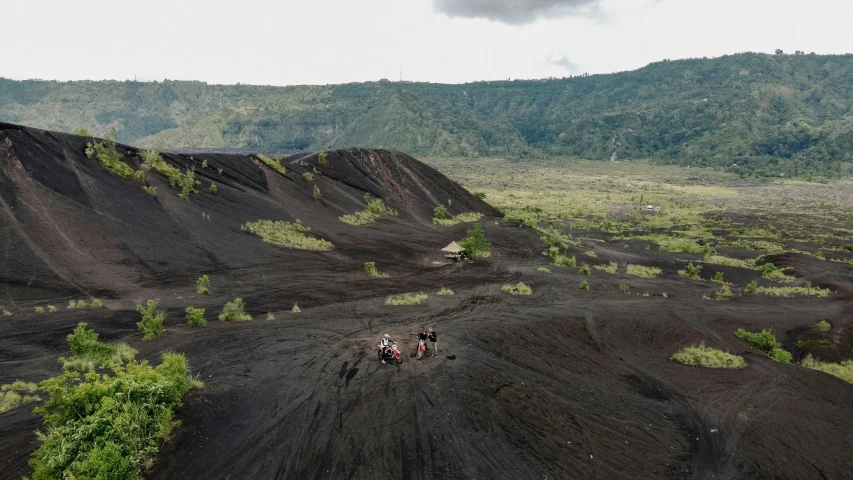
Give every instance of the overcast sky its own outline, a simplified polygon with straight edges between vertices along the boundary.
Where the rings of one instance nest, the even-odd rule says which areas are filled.
[[[853,1],[818,0],[442,0],[3,0],[0,36],[0,76],[9,78],[78,79],[202,80],[212,83],[242,83],[280,85],[342,83],[389,78],[422,81],[453,83],[490,79],[559,77],[582,73],[604,73],[634,69],[664,58],[709,57],[745,51],[772,52],[778,47],[788,52],[853,53]]]

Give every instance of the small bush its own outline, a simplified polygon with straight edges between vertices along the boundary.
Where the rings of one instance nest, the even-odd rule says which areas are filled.
[[[434,218],[432,223],[448,226],[456,225],[460,223],[468,223],[475,222],[481,219],[483,215],[477,212],[464,212],[450,218],[442,219]]]
[[[388,305],[398,306],[403,305],[415,305],[420,304],[426,301],[429,295],[423,293],[415,294],[405,293],[405,294],[393,296],[390,296],[386,299],[385,304]]]
[[[298,304],[295,303],[291,311],[293,313],[300,313],[301,311],[301,310],[298,305]]]
[[[244,312],[245,305],[242,298],[236,298],[234,301],[226,303],[221,314],[219,316],[219,321],[246,321],[253,320],[251,316]]]
[[[281,174],[287,177],[289,175],[285,167],[281,164],[279,160],[268,157],[262,154],[259,154],[255,156],[269,167]],[[220,176],[222,172],[220,169]]]
[[[322,251],[330,250],[334,247],[331,242],[309,236],[310,228],[303,226],[299,219],[294,223],[281,221],[260,220],[246,223],[241,226],[241,230],[257,235],[265,242],[280,246],[305,250]]]
[[[16,391],[30,393],[35,393],[38,388],[37,384],[30,382],[24,382],[20,380],[13,381],[13,383],[0,386],[0,391]]]
[[[208,189],[208,191],[212,194],[217,194],[218,192],[218,188],[216,184],[212,183],[211,183]]]
[[[583,275],[590,275],[591,273],[590,269],[588,265],[584,264],[579,269],[579,273]]]
[[[133,359],[136,353],[134,349],[123,343],[113,345],[103,343],[98,340],[99,335],[93,330],[86,328],[87,324],[81,321],[72,333],[66,337],[72,354],[69,358],[60,357],[59,361],[66,370],[92,370],[118,364],[122,364]]]
[[[685,270],[679,270],[678,273],[681,276],[694,279],[701,280],[700,273],[703,267],[699,265],[694,266],[692,263],[688,263]]]
[[[365,272],[367,276],[374,277],[379,277],[386,278],[390,275],[384,273],[380,273],[376,267],[375,262],[365,262],[364,267]]]
[[[102,308],[103,306],[103,304],[101,300],[97,299],[93,299],[91,306],[93,308]]]
[[[654,278],[661,274],[662,270],[657,267],[644,266],[632,264],[628,264],[626,268],[626,272],[628,275],[632,275],[644,278]]]
[[[538,266],[537,271],[544,273],[551,273],[551,270],[546,267],[539,267]]]
[[[759,333],[754,333],[748,332],[742,329],[738,329],[735,334],[739,338],[746,341],[753,347],[777,361],[781,363],[790,363],[792,357],[791,353],[779,348],[781,346],[777,341],[771,330],[763,330]]]
[[[615,262],[609,262],[609,264],[605,265],[595,265],[593,268],[597,269],[595,270],[600,270],[610,274],[615,274],[619,265]]]
[[[568,257],[561,255],[557,255],[554,259],[554,266],[563,267],[576,267],[576,259],[574,256]]]
[[[315,184],[312,189],[312,195],[315,200],[318,200],[321,196],[321,192],[318,186]]]
[[[625,294],[629,294],[630,292],[630,286],[624,284],[620,284],[619,287],[620,292]]]
[[[746,293],[754,294],[757,290],[757,282],[754,280],[752,281],[746,285],[745,290]]]
[[[718,283],[724,283],[723,274],[723,272],[716,272],[715,276],[713,277],[712,281]]]
[[[586,255],[592,258],[597,258],[597,254],[593,251],[588,251],[584,253],[586,254]]]
[[[157,197],[157,188],[153,186],[143,186],[143,190],[148,194],[153,197]]]
[[[194,172],[188,168],[184,174],[179,169],[166,162],[157,152],[146,151],[139,154],[143,161],[142,167],[145,169],[153,169],[167,177],[170,181],[170,186],[175,189],[180,191],[179,197],[187,201],[189,194],[198,194],[197,187],[202,183],[195,179]]]
[[[709,368],[743,368],[747,366],[746,362],[742,357],[714,348],[699,345],[699,346],[686,347],[673,355],[673,359],[685,365],[698,366]]]
[[[165,315],[155,311],[158,304],[158,300],[148,300],[146,308],[142,304],[137,304],[136,309],[142,316],[142,320],[137,323],[138,329],[144,332],[144,340],[147,340],[159,337],[163,329],[163,323]]]
[[[43,313],[45,312],[45,308],[40,306],[34,308],[35,313]]]
[[[329,167],[329,163],[327,159],[326,152],[322,151],[318,153],[318,164],[323,167]]]
[[[305,180],[309,182],[313,182],[314,180],[314,178],[313,173],[309,172],[305,172],[302,176]]]
[[[715,293],[716,300],[724,301],[729,299],[733,297],[733,294],[730,287],[730,284],[726,283],[722,283],[719,291]]]
[[[589,291],[589,285],[587,281],[588,280],[584,280],[580,283],[579,288],[579,289],[587,291]]]
[[[446,208],[443,206],[436,206],[434,210],[434,219],[438,220],[442,220],[446,218]]]
[[[442,287],[437,293],[437,295],[442,296],[450,296],[454,295],[454,291],[444,287]]]
[[[59,309],[53,305],[49,305],[47,306],[47,310],[49,313],[53,313],[57,311]]]
[[[829,331],[832,327],[830,323],[825,320],[821,320],[811,327],[813,329],[819,332],[825,332]]]
[[[210,285],[210,280],[208,275],[204,275],[197,279],[197,293],[200,294],[206,295],[210,293],[209,289],[211,284]]]
[[[513,295],[532,295],[532,288],[522,282],[520,282],[514,286],[512,285],[505,285],[500,289],[504,292],[509,293]]]
[[[2,310],[2,314],[4,317],[11,316],[12,316],[12,313],[8,310],[4,310],[6,309]]]
[[[190,306],[185,309],[187,321],[190,326],[202,326],[206,325],[206,321],[204,317],[205,309],[199,308],[194,308]]]
[[[88,143],[85,152],[88,158],[93,159],[97,158],[111,173],[124,179],[129,179],[144,180],[144,172],[135,170],[123,161],[123,155],[116,150],[116,146],[114,142],[108,141],[104,143]]]
[[[482,192],[474,192],[473,195],[474,196],[479,199],[483,201],[486,197],[486,193]],[[853,250],[853,249],[851,250],[852,252]]]
[[[268,321],[276,320],[275,319],[275,317],[272,312],[268,312],[266,319]]]
[[[367,206],[366,209],[355,213],[351,215],[346,215],[339,217],[339,220],[352,225],[359,226],[364,226],[372,224],[383,215],[394,216],[399,215],[396,211],[390,208],[386,207],[381,199],[371,199],[369,194],[364,194],[364,201]]]
[[[4,413],[24,404],[40,401],[39,397],[32,395],[21,395],[21,393],[27,393],[31,394],[36,392],[38,387],[35,383],[29,383],[18,380],[10,384],[0,386],[0,413]]]
[[[804,367],[820,371],[837,377],[849,383],[853,383],[853,360],[847,360],[840,363],[834,363],[824,362],[814,359],[811,354],[808,354],[801,364]]]
[[[458,243],[472,256],[479,257],[487,256],[491,248],[491,244],[485,240],[484,232],[480,224],[476,224],[473,228],[467,230],[467,236]]]

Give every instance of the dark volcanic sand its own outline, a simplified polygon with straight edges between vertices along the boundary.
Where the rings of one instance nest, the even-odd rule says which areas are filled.
[[[739,296],[728,302],[702,301],[719,285],[678,278],[676,271],[701,256],[645,250],[645,244],[593,243],[598,259],[582,257],[589,246],[569,252],[591,263],[620,262],[617,276],[594,270],[591,278],[553,266],[551,275],[535,271],[547,263],[537,233],[502,221],[497,212],[427,166],[403,154],[385,150],[329,151],[330,168],[317,166],[317,155],[292,156],[282,162],[295,174],[289,179],[241,154],[167,154],[166,160],[181,167],[194,165],[203,186],[189,201],[180,200],[161,175],[149,171],[147,180],[159,189],[156,199],[143,192],[140,182],[118,179],[83,154],[86,138],[0,124],[0,304],[15,314],[0,318],[0,382],[37,381],[61,373],[56,358],[68,351],[65,336],[82,320],[110,341],[126,341],[155,363],[164,349],[184,352],[206,388],[188,394],[178,414],[181,424],[159,454],[150,478],[400,478],[404,479],[707,478],[853,478],[853,386],[819,372],[773,362],[734,337],[733,330],[771,328],[789,345],[804,327],[827,318],[838,351],[850,353],[853,276],[848,266],[794,254],[773,261],[793,268],[797,276],[837,291],[830,299]],[[469,224],[447,227],[431,224],[432,208],[451,199],[451,213],[481,211],[487,239],[495,245],[491,257],[455,266],[444,264],[439,248],[462,237]],[[36,447],[40,420],[23,407],[0,416],[0,478],[28,475],[27,457]],[[307,252],[271,246],[240,230],[241,223],[257,219],[298,220],[336,245],[331,252]],[[701,341],[743,355],[751,365],[738,371],[689,368],[669,359],[680,347]],[[367,228],[343,224],[336,217],[362,209],[364,192],[383,199],[401,214]],[[143,342],[137,328],[136,302],[157,297],[168,313],[162,338]],[[400,340],[405,359],[402,365],[379,364],[373,347],[384,332]],[[414,359],[415,332],[430,325],[439,333],[440,356]],[[246,301],[253,322],[222,323],[214,319],[224,303],[239,295]],[[386,295],[420,291],[431,294],[425,305],[400,307],[384,306]],[[709,265],[701,272],[708,279],[718,270],[741,288],[758,273]],[[625,262],[660,266],[665,273],[656,280],[625,276]],[[188,328],[182,310],[189,305],[208,308],[206,328]],[[68,299],[103,298],[104,309],[66,310]],[[514,297],[500,292],[501,285],[520,281],[532,286],[534,295]],[[211,276],[211,296],[196,295],[194,282],[202,273]],[[323,199],[316,201],[301,174],[313,169]],[[391,278],[367,278],[362,271],[368,260]],[[59,306],[58,313],[34,315],[33,306]],[[456,296],[435,296],[442,285],[456,291]],[[618,292],[620,283],[631,284],[631,296]],[[217,196],[206,191],[211,180],[220,187]],[[591,291],[577,289],[582,279],[589,279]],[[139,167],[132,148],[127,161]],[[289,313],[296,302],[303,313]]]

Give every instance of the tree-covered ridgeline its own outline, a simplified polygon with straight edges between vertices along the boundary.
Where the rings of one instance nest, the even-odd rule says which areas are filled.
[[[0,79],[0,121],[71,132],[83,127],[95,135],[116,128],[119,141],[147,147],[316,150],[355,146],[392,148],[420,156],[505,156],[516,157],[567,156],[604,160],[648,159],[660,163],[719,167],[748,176],[848,176],[853,174],[853,55],[778,54],[774,55],[747,53],[714,58],[656,62],[636,71],[548,80],[478,82],[458,85],[392,82],[370,82],[342,85],[281,87],[213,84],[181,81],[150,82],[87,81],[63,82]]]

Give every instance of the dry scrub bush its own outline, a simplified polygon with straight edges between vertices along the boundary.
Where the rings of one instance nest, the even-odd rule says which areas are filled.
[[[645,266],[632,264],[628,264],[626,268],[626,272],[628,275],[632,275],[644,278],[654,278],[661,274],[662,270],[657,267]]]
[[[242,225],[241,229],[258,236],[265,242],[280,246],[305,250],[322,251],[332,250],[333,246],[331,242],[309,236],[310,228],[303,226],[299,219],[294,223],[281,221],[259,220],[255,222],[248,222]]]
[[[236,298],[234,301],[226,303],[221,314],[219,316],[219,321],[246,321],[253,320],[251,316],[244,312],[245,305],[242,298]]]
[[[522,282],[520,282],[514,286],[512,285],[504,285],[501,289],[503,292],[512,294],[513,295],[532,295],[532,288]]]
[[[400,295],[390,296],[386,299],[385,304],[388,305],[398,306],[403,305],[415,305],[420,304],[426,301],[429,295],[423,293],[413,294],[409,293],[405,293]]]
[[[437,295],[442,296],[450,296],[454,295],[454,291],[451,290],[445,287],[442,287],[440,291],[437,292]]]
[[[683,364],[693,366],[699,366],[709,368],[743,368],[747,366],[746,362],[742,357],[717,349],[705,346],[700,344],[699,346],[686,347],[673,355],[673,359]]]

